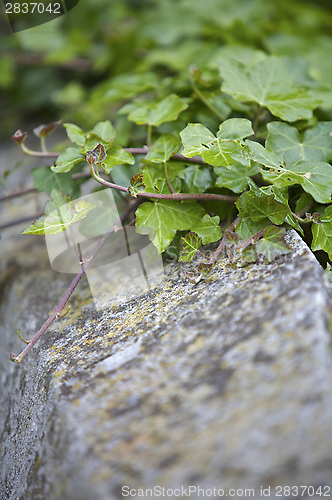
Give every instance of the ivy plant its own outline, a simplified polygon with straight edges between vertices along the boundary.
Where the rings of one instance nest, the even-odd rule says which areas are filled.
[[[114,55],[118,65],[115,74],[99,83],[76,106],[73,100],[72,113],[63,112],[66,145],[49,151],[46,145],[47,136],[61,124],[57,121],[34,130],[41,142],[40,151],[32,151],[28,146],[27,133],[19,130],[12,136],[26,154],[45,158],[45,166],[32,171],[35,191],[47,193],[50,198],[43,215],[25,229],[24,234],[52,234],[64,230],[94,211],[95,205],[80,203],[80,186],[93,177],[97,189],[113,188],[123,224],[135,224],[137,234],[147,234],[158,251],[167,259],[177,258],[180,262],[193,263],[186,276],[194,285],[210,276],[221,252],[226,252],[231,266],[244,266],[260,257],[270,263],[277,256],[291,253],[284,238],[285,229],[290,227],[306,238],[313,251],[323,250],[332,261],[332,214],[331,207],[332,179],[332,89],[322,58],[315,57],[315,49],[305,44],[305,37],[301,29],[293,31],[293,38],[271,26],[270,32],[263,27],[265,17],[273,14],[265,4],[257,0],[245,14],[257,29],[257,36],[243,25],[237,32],[236,44],[231,43],[241,1],[237,0],[212,23],[200,1],[153,2],[153,12],[159,15],[154,32],[152,26],[136,39],[145,56],[139,62],[133,57],[134,72],[118,55]],[[18,356],[11,355],[11,360],[19,362],[38,340],[53,320],[62,315],[69,297],[102,244],[115,228],[111,227],[88,259],[81,262],[81,269],[52,315]],[[312,13],[311,35],[324,53],[320,29],[326,29],[326,20],[310,7],[305,8]],[[276,26],[288,26],[295,17],[301,23],[299,11],[294,3],[291,18],[289,2],[282,2],[291,19],[283,20],[279,11],[274,12]],[[156,28],[164,23],[172,3],[174,31],[164,41]],[[72,89],[68,87],[57,94],[58,101],[70,106]],[[140,11],[142,26],[148,27],[149,14]],[[61,218],[55,212],[68,204],[66,216]],[[189,19],[185,26],[175,20],[183,18],[184,11]],[[213,244],[214,251],[207,254],[203,246]],[[297,55],[291,50],[295,39],[299,50]],[[216,7],[216,0],[210,0],[209,5]],[[197,35],[204,37],[198,44]],[[123,41],[119,33],[119,48]]]

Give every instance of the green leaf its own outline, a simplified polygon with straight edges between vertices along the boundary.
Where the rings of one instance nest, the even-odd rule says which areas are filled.
[[[107,152],[107,156],[101,165],[105,172],[105,173],[109,174],[112,170],[114,166],[118,165],[127,164],[133,165],[135,163],[135,159],[130,152],[125,150],[119,146],[112,145],[110,149]]]
[[[282,156],[278,153],[274,151],[268,151],[267,149],[257,142],[247,140],[246,143],[250,150],[250,155],[251,159],[268,167],[278,167],[283,164],[283,160]]]
[[[321,222],[317,224],[315,222],[312,226],[313,239],[311,247],[313,251],[319,250],[323,250],[328,253],[330,259],[332,259],[332,204],[328,207],[327,207],[321,219]]]
[[[82,129],[75,124],[69,123],[65,123],[64,126],[65,127],[68,138],[73,142],[81,146],[83,146],[85,142],[86,136]]]
[[[81,161],[84,161],[84,158],[79,149],[70,147],[64,150],[64,152],[59,155],[55,163],[55,165],[50,168],[55,172],[64,173],[68,172],[72,169],[75,164]]]
[[[225,187],[231,190],[236,193],[243,192],[246,188],[248,184],[247,177],[249,169],[246,167],[237,163],[229,169],[224,167],[218,167],[214,169],[217,175],[216,186],[219,187]]]
[[[287,214],[289,210],[287,206],[280,202],[275,199],[273,195],[267,196],[257,196],[253,195],[249,197],[247,194],[246,199],[246,206],[250,217],[254,222],[261,220],[265,218],[269,218],[272,223],[279,225],[283,223]]]
[[[103,141],[107,143],[110,143],[117,133],[109,120],[105,120],[100,122],[95,125],[91,131],[91,133],[96,135],[97,136]]]
[[[155,73],[149,72],[134,74],[122,74],[112,79],[109,83],[109,89],[104,95],[107,100],[114,101],[118,101],[124,99],[130,99],[144,92],[157,88],[160,83],[159,83]]]
[[[158,250],[158,252],[162,252],[166,249],[173,239],[177,231],[190,229],[199,223],[206,211],[196,202],[188,201],[177,202],[172,200],[161,200],[154,203],[150,202],[141,204],[136,213],[136,231],[141,234],[149,234],[151,240]]]
[[[175,94],[171,94],[162,100],[162,101],[139,108],[133,111],[128,115],[128,119],[138,124],[147,124],[155,126],[158,126],[165,122],[172,121],[176,119],[180,113],[182,111],[188,107],[187,103]]]
[[[271,113],[287,121],[295,121],[301,119],[308,119],[312,117],[312,111],[321,103],[310,92],[292,83],[291,78],[282,60],[274,56],[270,56],[255,64],[250,71],[241,63],[233,59],[227,58],[222,58],[219,62],[219,69],[223,82],[222,91],[239,100],[245,102],[254,102],[269,109]]]
[[[275,171],[268,171],[261,170],[263,178],[274,184],[278,187],[288,186],[296,183],[300,184],[307,193],[311,194],[316,201],[323,204],[330,203],[331,199],[332,185],[332,167],[329,163],[318,162],[302,161],[295,164],[290,164],[286,166],[289,168],[281,168]]]
[[[253,222],[250,218],[246,217],[239,222],[239,223],[236,227],[236,233],[239,234],[240,239],[248,240],[251,237],[269,225],[270,223],[269,219],[267,218],[262,219],[258,221]]]
[[[46,166],[44,167],[38,167],[31,170],[32,175],[34,180],[34,186],[38,192],[46,192],[49,196],[53,188],[56,188],[63,192],[72,196],[73,190],[72,176],[71,173],[56,173],[52,171],[50,166]]]
[[[145,158],[149,161],[155,163],[159,163],[167,161],[172,155],[178,151],[181,145],[181,141],[176,137],[172,134],[166,133],[160,136],[157,140],[149,149],[148,153]]]
[[[67,229],[70,225],[79,221],[85,217],[95,206],[94,204],[79,199],[72,202],[70,197],[62,193],[58,189],[53,189],[51,193],[51,200],[45,205],[44,214],[23,231],[22,234],[39,234],[46,235],[57,234]]]
[[[221,124],[216,138],[206,127],[200,124],[188,124],[186,128],[180,133],[184,148],[183,155],[189,157],[197,155],[201,156],[208,164],[215,166],[232,166],[236,161],[233,157],[234,154],[244,156],[243,146],[240,140],[244,137],[253,134],[250,121],[245,119],[228,119]]]
[[[190,232],[185,236],[181,238],[181,245],[179,262],[190,262],[194,259],[197,250],[201,247],[202,243],[202,239],[198,234],[194,232]]]
[[[267,258],[271,262],[275,257],[279,255],[283,255],[291,252],[284,239],[285,228],[278,228],[274,226],[270,226],[265,229],[264,234],[262,239],[257,242],[256,247],[257,253]]]
[[[254,134],[252,127],[251,121],[247,119],[241,118],[231,118],[226,120],[220,124],[219,129],[217,136],[219,139],[232,140],[242,139],[250,136]]]
[[[196,165],[191,165],[186,167],[184,171],[178,175],[183,179],[183,193],[200,193],[204,192],[210,188],[213,184],[213,178],[209,168]]]
[[[305,208],[308,213],[309,209],[313,202],[312,196],[310,194],[306,193],[302,193],[297,201],[295,209],[295,213],[297,214],[303,210],[304,210]]]
[[[284,221],[301,233],[304,237],[304,232],[302,228],[298,222],[294,217],[292,213],[288,204],[288,187],[282,188],[278,188],[275,186],[268,186],[261,189],[269,193],[273,194],[274,198],[278,201],[284,204],[288,209],[288,213]],[[306,195],[309,196],[311,195]]]
[[[218,216],[211,217],[209,214],[205,214],[201,222],[191,228],[202,240],[203,245],[205,245],[217,241],[221,238],[222,234],[220,227],[219,228],[220,217]]]
[[[274,194],[270,194],[264,191],[265,188],[258,188],[252,179],[248,177],[247,180],[251,191],[244,192],[235,203],[235,204],[239,211],[239,216],[242,220],[248,217],[253,221],[256,222],[267,217],[275,224],[282,224],[289,210],[287,202],[277,200]]]
[[[278,152],[287,163],[295,163],[301,160],[315,161],[322,162],[327,162],[332,159],[332,122],[320,122],[313,127],[305,131],[302,143],[299,132],[296,128],[283,123],[273,122],[267,125],[269,133],[266,142],[266,148]]]
[[[183,155],[190,158],[197,155],[199,156],[206,151],[208,143],[216,139],[212,132],[203,125],[198,123],[193,124],[189,123],[185,129],[180,132],[180,134],[184,148],[182,152]]]
[[[164,194],[172,194],[168,184],[164,164],[151,164],[145,166],[143,172],[143,180],[146,187],[145,192],[152,192]],[[172,171],[173,177],[171,182],[173,189],[177,192],[181,192],[181,179],[176,175],[174,175],[175,169],[172,170],[168,168],[166,169]]]

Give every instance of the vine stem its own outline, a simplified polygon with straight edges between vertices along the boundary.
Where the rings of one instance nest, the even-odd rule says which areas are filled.
[[[200,157],[196,156],[189,158],[179,153],[175,153],[170,159],[176,161],[211,166]],[[20,145],[23,152],[31,156],[42,157],[54,157],[54,158],[58,157],[61,153],[51,152],[35,151],[28,149],[23,143]],[[149,151],[149,147],[146,146],[142,148],[123,148],[124,150],[129,152],[134,155],[146,155]]]
[[[36,193],[37,193],[37,189],[35,188],[28,188],[20,190],[14,191],[0,197],[0,203],[5,202],[13,198],[18,197],[29,194]],[[77,179],[86,177],[90,177],[92,175],[88,172],[81,172],[72,175],[72,179]]]
[[[164,164],[165,172],[168,185],[170,189],[173,194],[176,194],[176,192],[173,187],[170,181],[167,168],[167,163],[165,160]]]
[[[219,245],[214,253],[208,262],[208,264],[214,264],[225,246],[227,241],[227,236],[226,231]],[[241,220],[241,218],[240,217],[236,217],[236,218],[232,223],[229,228],[229,231],[233,231]]]
[[[24,223],[30,222],[37,219],[43,215],[43,213],[37,213],[39,214],[31,215],[31,216],[18,219],[15,220],[7,223],[0,226],[0,230],[3,230],[13,226],[16,225]]]
[[[17,197],[27,194],[34,193],[37,191],[36,188],[26,188],[28,189],[17,190],[0,197],[0,202],[3,202],[11,199]]]
[[[238,197],[208,193],[186,193],[164,194],[144,192],[139,192],[137,196],[154,199],[177,200],[219,200],[223,201],[232,202],[236,201]],[[108,187],[130,194],[129,188],[128,188],[111,183],[105,180],[96,173],[92,164],[91,166],[91,174],[94,179],[101,184]]]
[[[46,146],[46,136],[42,136],[40,137],[41,145],[42,152],[47,153],[48,153]]]
[[[60,153],[50,152],[38,151],[34,151],[27,148],[23,143],[20,145],[22,150],[25,154],[32,156],[41,157],[57,157],[61,154]]]
[[[311,223],[313,222],[311,218],[311,220],[307,218],[305,219],[303,219],[295,213],[293,212],[291,212],[292,216],[298,221],[301,223]]]
[[[25,356],[29,352],[42,336],[55,319],[59,317],[64,307],[71,296],[77,285],[92,261],[109,237],[117,228],[115,224],[114,224],[98,243],[89,257],[82,263],[80,271],[78,273],[72,281],[59,303],[53,312],[33,338],[29,342],[25,349],[20,354],[16,356],[12,353],[10,353],[10,359],[14,362],[20,363]],[[137,208],[140,204],[142,200],[136,200],[127,207],[120,217],[121,223],[125,220],[131,212]]]

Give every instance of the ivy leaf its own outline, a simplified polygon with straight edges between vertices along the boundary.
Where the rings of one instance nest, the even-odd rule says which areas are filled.
[[[303,137],[303,141],[301,143],[300,135],[297,129],[284,123],[272,122],[267,125],[269,133],[266,142],[266,148],[278,152],[287,163],[295,163],[301,160],[315,161],[322,162],[327,162],[332,159],[332,122],[320,122],[310,129],[306,130]]]
[[[12,140],[18,144],[20,145],[23,144],[28,134],[26,133],[28,132],[22,132],[21,130],[17,130],[13,136],[12,134]]]
[[[194,232],[190,232],[185,237],[181,237],[181,241],[180,254],[179,262],[190,262],[194,259],[197,250],[201,247],[202,243],[202,239],[198,234]]]
[[[143,174],[138,174],[134,176],[133,176],[130,182],[131,186],[130,188],[129,186],[129,193],[136,198],[137,198],[138,193],[144,191],[145,187],[146,187],[144,182],[143,179]]]
[[[226,230],[224,235],[225,247],[227,247],[229,248],[233,246],[237,243],[239,239],[239,235],[235,232],[229,231],[231,230]]]
[[[144,92],[157,88],[160,84],[157,79],[155,73],[147,72],[146,73],[132,74],[121,74],[112,79],[108,84],[108,89],[104,96],[109,101],[119,101],[123,99],[130,99]]]
[[[147,124],[155,126],[158,126],[165,122],[172,121],[176,119],[180,113],[182,111],[188,107],[187,103],[175,94],[171,94],[158,103],[151,104],[141,107],[133,111],[128,115],[128,119],[138,124]]]
[[[119,146],[112,145],[110,149],[107,152],[107,156],[101,165],[105,173],[109,174],[114,166],[118,165],[127,164],[133,165],[135,163],[135,159],[132,154]]]
[[[245,102],[254,102],[269,109],[271,113],[281,118],[286,121],[295,121],[301,119],[310,119],[312,116],[312,111],[321,103],[310,92],[292,83],[290,75],[281,59],[274,56],[270,56],[255,64],[250,71],[241,63],[233,59],[225,57],[219,61],[219,69],[223,82],[222,90],[236,99]]]
[[[154,166],[159,168],[154,168],[146,166],[143,171],[143,180],[146,187],[145,192],[152,192],[164,194],[172,194],[168,184],[164,164],[150,164]],[[177,176],[173,175],[172,182],[171,182],[173,189],[177,192],[181,192],[181,179]],[[176,172],[175,168],[172,173]]]
[[[306,209],[306,211],[308,211],[313,202],[312,196],[310,194],[306,193],[302,193],[297,201],[295,209],[295,213],[297,214],[303,210]]]
[[[272,223],[277,224],[282,224],[289,210],[288,204],[285,205],[283,202],[276,200],[274,194],[267,194],[262,188],[258,188],[252,179],[246,178],[250,187],[250,191],[244,192],[235,203],[239,211],[239,217],[242,219],[249,217],[252,221],[256,222],[263,219],[269,218]]]
[[[275,171],[269,171],[261,170],[263,178],[274,184],[278,187],[288,186],[296,183],[300,184],[304,190],[311,195],[318,203],[330,203],[331,199],[332,185],[332,167],[329,163],[319,162],[302,161],[295,164],[290,164],[286,166],[289,168],[281,168]]]
[[[79,149],[70,147],[64,150],[64,152],[59,155],[55,163],[55,165],[50,168],[55,172],[65,173],[70,171],[76,163],[80,162],[85,160]]]
[[[247,119],[241,118],[231,118],[226,120],[220,124],[219,129],[217,136],[219,139],[232,140],[242,139],[250,136],[254,134],[252,127],[251,121]]]
[[[264,234],[262,239],[257,242],[256,247],[257,253],[267,258],[270,263],[275,257],[279,255],[283,255],[291,252],[284,239],[285,228],[278,228],[274,226],[270,226],[265,229]]]
[[[174,154],[180,149],[181,143],[180,139],[179,139],[172,134],[166,133],[161,135],[153,145],[149,149],[148,153],[145,158],[147,160],[154,163],[158,163],[165,162]]]
[[[217,241],[221,238],[222,234],[220,227],[219,228],[220,217],[218,216],[211,217],[209,214],[206,214],[200,222],[196,225],[191,228],[201,239],[204,246],[205,245]]]
[[[264,188],[260,188],[266,192],[272,194],[276,200],[284,204],[288,208],[288,212],[285,218],[285,222],[287,223],[298,231],[304,236],[304,231],[298,222],[293,216],[288,204],[288,191],[287,187],[283,188],[278,188],[275,186],[267,186]],[[309,196],[311,195],[306,195]]]
[[[278,153],[274,151],[269,151],[263,146],[257,142],[247,140],[246,143],[250,149],[251,155],[250,154],[251,159],[268,167],[278,167],[283,164],[283,160],[282,156]]]
[[[105,161],[106,157],[106,151],[104,146],[100,143],[94,149],[90,151],[86,151],[85,156],[86,154],[86,160],[90,165],[99,164],[103,163]]]
[[[65,127],[68,138],[73,142],[81,146],[83,146],[85,142],[86,138],[86,135],[80,127],[75,124],[69,123],[65,123],[64,126]]]
[[[214,170],[218,177],[215,184],[218,187],[225,187],[231,190],[236,193],[243,192],[246,188],[248,184],[247,179],[248,172],[248,168],[236,163],[230,169],[223,167],[216,167]]]
[[[50,195],[53,188],[58,189],[64,193],[71,195],[73,192],[73,188],[72,177],[71,173],[54,173],[48,165],[44,167],[38,167],[31,170],[32,175],[34,180],[34,186],[39,193],[44,192]]]
[[[313,239],[311,247],[313,251],[319,250],[323,250],[328,253],[330,260],[332,257],[332,205],[326,208],[322,217],[320,223],[312,225],[312,229]]]
[[[265,218],[258,221],[253,221],[248,217],[244,217],[239,223],[236,227],[236,233],[239,235],[240,239],[248,240],[251,237],[269,225],[271,224],[268,218]]]
[[[197,282],[200,281],[201,277],[207,277],[208,275],[211,271],[214,265],[213,263],[207,263],[201,262],[197,268],[197,271],[202,274],[201,275],[198,280]]]
[[[51,200],[45,205],[44,214],[23,231],[22,234],[48,235],[57,234],[67,229],[70,225],[79,221],[85,217],[96,205],[81,199],[71,201],[70,195],[69,196],[54,188],[51,193]]]
[[[209,168],[207,167],[202,167],[198,165],[191,165],[186,167],[184,171],[178,175],[184,180],[183,185],[183,193],[201,193],[207,190],[212,187],[213,183],[213,178]]]
[[[272,223],[279,225],[283,223],[288,212],[289,208],[285,204],[280,202],[275,199],[273,195],[261,196],[248,196],[251,193],[248,193],[246,198],[246,206],[250,217],[254,222],[261,220],[265,218],[269,218]]]
[[[59,121],[55,121],[57,122],[53,122],[48,125],[41,125],[33,129],[34,134],[38,137],[45,137],[51,133],[54,129],[58,127],[58,126],[61,122]]]
[[[183,152],[182,150],[183,155],[190,158],[197,155],[199,156],[206,151],[208,143],[216,139],[212,132],[203,125],[198,123],[193,124],[189,123],[185,129],[180,132],[180,134],[184,148]]]
[[[250,245],[243,249],[243,250],[241,253],[241,265],[242,263],[245,265],[246,265],[257,260],[257,253],[256,246],[254,245]]]
[[[100,122],[95,125],[91,131],[91,134],[94,134],[102,140],[103,142],[110,143],[117,133],[109,120],[105,120]]]
[[[199,223],[206,211],[196,202],[190,201],[185,201],[179,202],[171,200],[161,200],[154,203],[150,202],[144,203],[136,210],[136,231],[140,234],[149,234],[150,238],[160,253],[164,251],[169,245],[173,239],[177,230],[185,230],[190,229]]]
[[[188,157],[192,157],[196,155],[200,156],[209,164],[215,166],[232,166],[236,161],[233,157],[234,153],[243,157],[243,146],[241,142],[242,138],[253,134],[250,120],[244,119],[237,119],[233,118],[224,121],[220,126],[216,137],[205,127],[200,124],[188,124],[186,128],[180,133],[184,148],[183,154]]]

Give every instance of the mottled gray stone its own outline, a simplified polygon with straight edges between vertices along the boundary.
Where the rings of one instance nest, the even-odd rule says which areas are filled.
[[[175,263],[166,267],[164,280],[157,289],[119,306],[96,312],[87,283],[84,279],[71,298],[72,310],[66,318],[58,320],[21,365],[11,363],[8,358],[9,351],[19,352],[21,346],[15,332],[19,326],[25,336],[37,329],[57,303],[71,277],[51,271],[43,245],[14,250],[8,246],[2,253],[1,342],[1,388],[0,411],[1,453],[1,490],[3,499],[84,500],[110,500],[122,498],[121,488],[126,485],[136,489],[158,486],[172,489],[191,486],[206,488],[241,489],[254,488],[254,498],[261,498],[260,488],[271,487],[270,498],[276,498],[276,486],[295,486],[306,485],[332,487],[332,365],[329,350],[330,339],[328,329],[331,287],[320,266],[298,235],[289,230],[286,237],[294,252],[268,264],[260,261],[243,268],[230,268],[224,255],[207,280],[194,286],[186,280],[184,270],[189,266]],[[157,498],[157,492],[151,497],[148,491],[142,498]],[[190,498],[203,498],[193,491]]]

